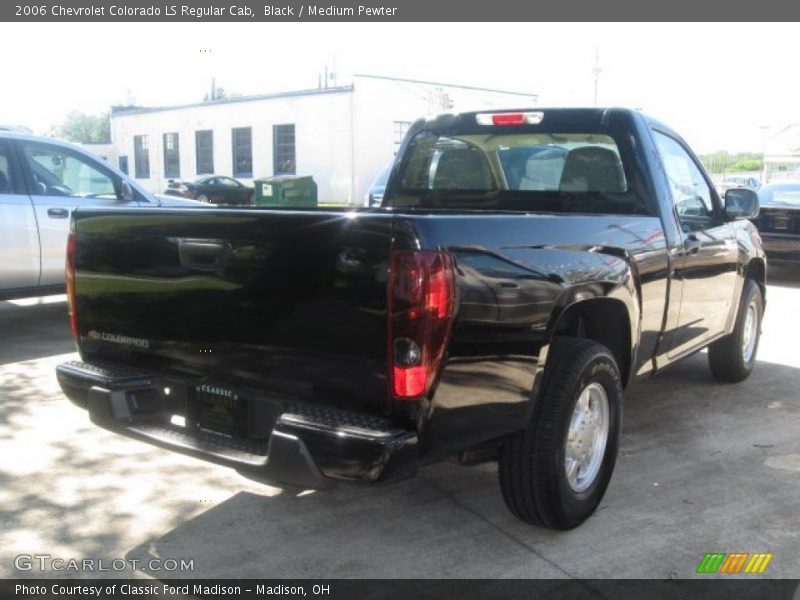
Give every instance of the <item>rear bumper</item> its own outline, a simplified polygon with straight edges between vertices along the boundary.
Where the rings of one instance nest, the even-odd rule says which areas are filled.
[[[385,419],[334,409],[298,404],[283,405],[267,400],[256,403],[250,413],[260,422],[253,424],[260,436],[236,437],[204,430],[191,424],[186,403],[193,385],[155,374],[116,365],[99,365],[73,361],[57,366],[57,377],[62,390],[73,403],[87,410],[92,422],[108,430],[171,450],[235,468],[247,476],[267,482],[286,483],[306,488],[321,489],[331,486],[335,479],[369,482],[400,478],[412,474],[417,462],[417,437],[415,432],[394,428]],[[173,424],[171,417],[183,414],[186,422],[182,425]]]
[[[800,263],[800,235],[788,234],[766,233],[761,233],[762,246],[770,263],[775,262],[785,262]]]

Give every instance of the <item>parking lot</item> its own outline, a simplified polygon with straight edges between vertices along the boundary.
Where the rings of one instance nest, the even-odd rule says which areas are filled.
[[[379,487],[341,485],[328,493],[265,486],[245,479],[229,470],[119,437],[91,425],[85,413],[71,405],[61,394],[54,376],[55,364],[74,356],[62,297],[0,304],[0,492],[0,577],[69,575],[16,570],[15,556],[43,553],[62,558],[193,560],[193,569],[168,573],[132,572],[138,576],[233,577],[375,577],[690,578],[706,552],[772,552],[774,556],[764,577],[800,577],[800,532],[797,527],[800,485],[800,361],[796,342],[800,337],[800,277],[775,272],[770,281],[759,362],[750,380],[734,386],[714,382],[702,353],[627,392],[622,447],[614,477],[598,512],[577,530],[559,533],[528,526],[512,517],[502,501],[494,463],[465,468],[449,462],[422,469],[413,480]],[[96,576],[130,576],[131,570],[92,573]]]

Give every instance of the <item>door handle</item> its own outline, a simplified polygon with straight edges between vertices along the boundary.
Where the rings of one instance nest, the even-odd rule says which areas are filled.
[[[48,216],[52,218],[59,219],[64,219],[69,217],[69,210],[62,208],[49,208],[47,211]]]
[[[184,267],[205,271],[215,271],[223,268],[227,262],[230,252],[230,247],[229,243],[210,240],[199,240],[181,239],[179,242],[179,251],[180,263]]]

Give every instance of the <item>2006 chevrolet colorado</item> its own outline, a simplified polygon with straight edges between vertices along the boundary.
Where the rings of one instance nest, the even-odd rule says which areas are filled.
[[[56,372],[64,392],[99,425],[145,441],[236,467],[249,475],[320,488],[337,479],[371,482],[409,474],[417,464],[450,455],[498,458],[502,493],[512,513],[527,522],[563,530],[578,525],[595,510],[609,483],[619,446],[624,386],[707,346],[711,373],[724,382],[746,379],[754,365],[765,301],[765,257],[751,219],[758,213],[758,199],[751,190],[729,189],[723,203],[694,154],[674,131],[638,112],[621,109],[537,109],[448,115],[414,123],[398,153],[381,208],[352,211],[243,208],[162,210],[82,209],[75,213],[68,247],[67,280],[71,324],[83,361],[61,364]]]

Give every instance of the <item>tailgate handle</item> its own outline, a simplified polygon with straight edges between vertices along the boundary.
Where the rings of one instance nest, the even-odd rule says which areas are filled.
[[[230,246],[227,242],[223,242],[210,240],[201,240],[179,239],[179,253],[181,265],[184,267],[205,271],[215,271],[224,268],[230,253]]]

